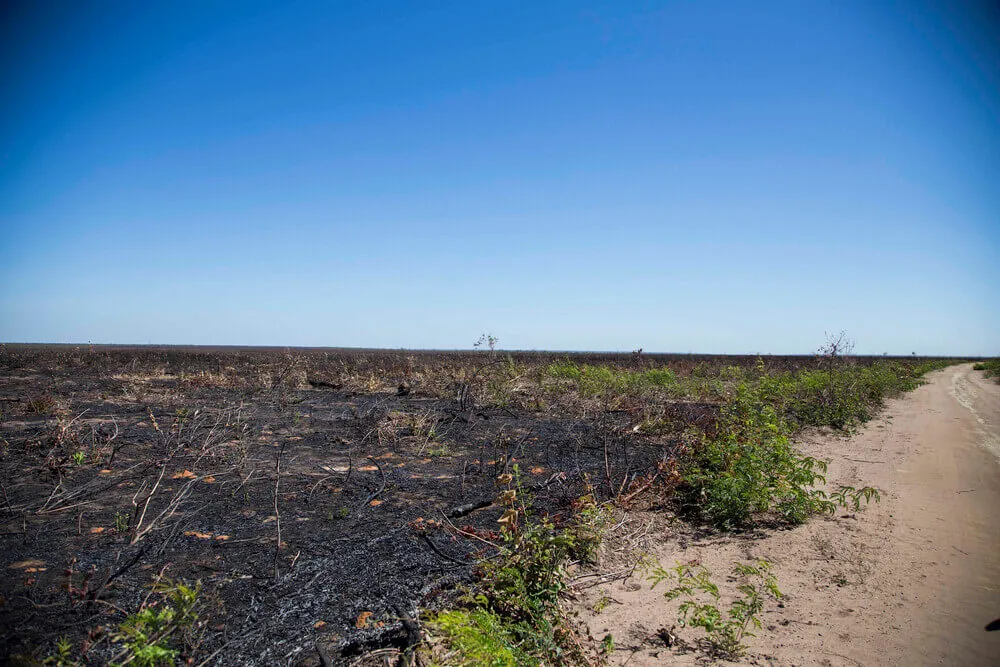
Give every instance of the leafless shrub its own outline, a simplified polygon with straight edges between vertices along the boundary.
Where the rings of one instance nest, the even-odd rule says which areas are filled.
[[[182,512],[196,484],[210,477],[220,476],[230,471],[222,470],[187,476],[185,481],[166,501],[161,510],[146,521],[147,514],[152,502],[156,497],[171,461],[169,458],[161,463],[155,482],[149,487],[149,480],[144,480],[132,498],[133,514],[130,543],[134,545],[154,531],[164,528],[175,516],[188,514],[188,512]]]
[[[112,464],[117,454],[124,444],[124,441],[119,441],[120,429],[117,421],[114,416],[110,416],[109,421],[94,421],[90,423],[91,439],[91,451],[93,460],[105,461],[108,465]]]
[[[855,341],[847,336],[846,331],[841,331],[835,335],[826,334],[826,342],[818,349],[816,353],[820,360],[822,367],[829,370],[841,365],[850,358],[853,353],[855,345]]]
[[[194,456],[193,466],[204,460],[229,463],[242,467],[248,455],[249,442],[253,431],[251,419],[252,410],[242,403],[218,409],[178,409],[169,418],[169,427],[163,429],[153,413],[149,412],[152,423],[161,436],[160,450],[163,455],[172,457],[182,453],[186,456]]]

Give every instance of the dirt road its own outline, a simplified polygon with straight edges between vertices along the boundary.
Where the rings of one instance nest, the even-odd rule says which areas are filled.
[[[837,517],[815,519],[804,526],[763,536],[714,538],[688,542],[679,534],[656,546],[654,556],[666,566],[696,558],[712,570],[721,584],[734,561],[764,557],[773,562],[785,598],[780,607],[772,603],[762,615],[764,627],[751,642],[745,664],[812,665],[1000,665],[1000,630],[987,631],[986,626],[1000,618],[1000,387],[966,364],[929,374],[927,384],[902,398],[891,401],[881,416],[851,438],[813,433],[799,444],[809,454],[830,460],[829,484],[873,485],[882,491],[882,502],[858,513],[838,512]],[[698,661],[697,653],[676,654],[655,639],[656,630],[677,623],[673,608],[640,577],[587,591],[583,616],[597,638],[610,631],[617,642],[616,662],[632,665],[691,664]],[[676,630],[682,638],[696,639],[701,631]]]

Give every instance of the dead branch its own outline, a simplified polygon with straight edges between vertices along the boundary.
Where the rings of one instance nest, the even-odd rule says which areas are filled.
[[[581,591],[595,586],[630,577],[635,568],[631,567],[616,572],[608,573],[594,573],[580,576],[572,582],[568,584],[568,588],[574,591]],[[597,577],[592,581],[588,581],[584,583],[577,583],[578,581],[592,577]]]
[[[101,584],[93,589],[90,595],[91,600],[96,600],[106,587],[138,563],[144,556],[148,548],[144,546],[135,553],[127,562],[117,569],[113,569],[109,568],[107,576]],[[121,552],[119,549],[115,559],[115,565],[121,556]]]
[[[2,490],[3,497],[6,508],[9,514],[13,516],[14,512],[9,499],[6,487],[0,479],[0,490]]]
[[[334,477],[334,475],[326,475],[314,484],[309,493],[307,497],[306,504],[310,504],[313,495],[317,488],[324,482]]]
[[[373,493],[368,496],[362,505],[362,506],[367,505],[380,495],[385,490],[387,483],[387,477],[379,461],[372,456],[366,457],[375,464],[381,475],[381,486]]]
[[[467,515],[477,510],[487,508],[494,504],[494,501],[490,499],[485,499],[479,501],[458,506],[454,508],[447,513],[447,516],[451,518],[459,518]]]
[[[281,460],[286,444],[283,440],[281,447],[276,454],[275,465],[276,470],[274,492],[274,508],[276,520],[276,525],[277,541],[274,554],[273,563],[273,575],[276,580],[279,575],[279,569],[278,562],[281,545],[281,522],[279,506],[279,489],[281,470]]]
[[[250,482],[252,478],[257,471],[254,467],[247,476],[247,477],[243,479],[237,489],[233,493],[234,497],[246,484]]]
[[[130,544],[135,544],[147,531],[141,529],[149,505],[161,482],[166,470],[167,462],[165,461],[161,466],[159,475],[156,482],[153,487],[147,495],[141,511],[138,517],[137,522],[133,528],[133,535]],[[138,511],[138,506],[136,502],[136,498],[139,492],[139,490],[133,498],[133,505]]]
[[[129,467],[119,475],[109,479],[95,479],[72,490],[56,495],[57,488],[36,512],[40,514],[46,514],[67,509],[66,504],[91,495],[96,495],[116,486],[125,478],[130,476],[137,468],[148,467],[150,463],[140,463]],[[75,507],[83,503],[76,503]]]
[[[437,555],[444,559],[462,566],[467,566],[469,563],[461,561],[442,552],[426,533],[422,533],[422,538]]]
[[[645,491],[651,487],[654,482],[658,477],[659,473],[657,473],[645,483],[637,489],[628,495],[622,498],[620,502],[624,504],[629,502],[639,494]]]
[[[141,527],[148,506],[157,489],[155,485],[147,497],[139,521],[133,529],[133,537],[130,544],[134,544],[174,516],[185,502],[196,484],[208,477],[220,476],[230,471],[216,471],[202,474],[189,479],[185,484],[178,489],[164,508],[145,528]],[[163,475],[162,471],[157,483],[158,486]]]
[[[467,537],[474,539],[502,551],[507,551],[508,549],[501,545],[464,530],[460,529],[442,512],[441,515],[450,528],[456,532]]]

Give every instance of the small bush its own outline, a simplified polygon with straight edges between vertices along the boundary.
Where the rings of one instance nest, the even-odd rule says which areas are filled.
[[[516,473],[500,476],[499,481],[507,486],[497,499],[506,509],[499,521],[502,527],[499,557],[485,560],[477,567],[478,583],[463,597],[463,608],[443,611],[431,616],[427,626],[442,634],[450,652],[448,664],[465,665],[590,664],[580,654],[579,643],[567,641],[572,631],[560,607],[559,596],[566,586],[565,566],[572,559],[587,559],[599,543],[599,530],[595,526],[604,516],[588,496],[580,500],[581,511],[570,525],[562,528],[546,517],[534,518],[530,510],[530,499],[518,482]]]
[[[996,382],[1000,383],[1000,359],[993,359],[981,362],[974,365],[974,370],[984,371],[985,378],[993,378]]]
[[[753,563],[737,563],[732,570],[733,577],[738,581],[737,590],[740,594],[731,604],[726,614],[719,608],[720,594],[719,588],[711,579],[711,572],[703,566],[690,563],[679,563],[669,570],[659,567],[654,569],[651,577],[654,587],[663,581],[673,581],[676,585],[665,593],[668,600],[682,599],[678,612],[680,625],[698,627],[705,631],[711,652],[725,659],[736,659],[745,652],[744,637],[754,636],[751,628],[758,629],[762,626],[759,617],[767,597],[779,600],[782,596],[768,561],[759,560]]]
[[[145,607],[124,619],[114,638],[125,646],[120,656],[126,659],[121,663],[145,667],[173,666],[180,653],[178,647],[193,643],[193,634],[198,626],[198,609],[201,586],[199,581],[193,588],[178,582],[163,582],[154,586],[154,590],[162,594],[163,598],[158,605]]]
[[[765,513],[784,524],[800,524],[813,513],[834,511],[837,507],[860,506],[860,497],[867,502],[879,499],[877,490],[867,487],[856,489],[844,486],[829,496],[818,486],[825,484],[826,463],[795,450],[791,440],[797,424],[825,425],[843,429],[870,418],[885,397],[916,386],[917,378],[906,369],[893,365],[868,367],[845,367],[833,370],[803,371],[796,375],[762,375],[756,382],[742,381],[735,388],[712,433],[697,430],[688,432],[688,444],[681,456],[682,496],[689,507],[696,507],[703,517],[718,528],[729,530],[743,528]]]
[[[681,465],[681,473],[685,486],[682,490],[689,504],[698,507],[705,518],[720,528],[730,530],[747,526],[756,514],[772,512],[785,523],[800,523],[812,513],[824,508],[825,497],[814,486],[824,482],[825,463],[798,453],[790,442],[791,427],[753,386],[743,383],[737,389],[736,395],[724,410],[714,435],[696,434],[697,440],[690,445]]]
[[[74,650],[72,642],[67,637],[60,637],[57,642],[55,652],[51,654],[40,662],[43,665],[57,667],[77,667],[81,663],[73,657]]]

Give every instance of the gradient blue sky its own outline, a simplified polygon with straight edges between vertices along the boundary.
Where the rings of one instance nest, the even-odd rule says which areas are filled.
[[[800,353],[813,351],[829,332],[846,329],[863,353],[1000,354],[1000,15],[989,3],[791,2],[465,2],[5,3],[0,32],[0,341],[307,345],[467,349],[482,332],[493,332],[503,348]]]

